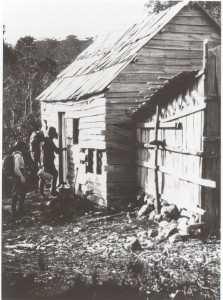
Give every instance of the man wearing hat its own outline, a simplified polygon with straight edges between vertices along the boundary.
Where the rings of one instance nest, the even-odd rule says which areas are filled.
[[[54,153],[58,154],[62,153],[63,150],[67,150],[67,148],[64,148],[60,149],[54,144],[53,140],[54,138],[58,139],[58,134],[55,127],[49,127],[47,135],[45,138],[44,142],[41,143],[40,147],[41,151],[41,155],[40,159],[41,163],[41,167],[45,170],[43,171],[46,172],[52,175],[53,177],[52,183],[51,186],[51,195],[53,196],[57,196],[56,187],[58,172],[55,167],[54,161],[55,157]],[[40,191],[41,195],[44,195],[44,181],[41,177],[40,180]]]

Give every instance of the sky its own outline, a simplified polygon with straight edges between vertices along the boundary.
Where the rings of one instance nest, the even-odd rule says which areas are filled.
[[[62,39],[69,35],[75,35],[80,38],[93,37],[110,31],[117,30],[125,24],[132,22],[145,14],[145,9],[144,5],[148,0],[3,0],[2,4],[3,8],[3,23],[6,27],[5,40],[13,46],[19,38],[30,35],[37,39],[51,38]]]

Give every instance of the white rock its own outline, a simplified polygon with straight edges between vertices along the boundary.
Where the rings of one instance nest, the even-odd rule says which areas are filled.
[[[180,241],[182,241],[182,239],[179,233],[177,233],[169,237],[169,241],[170,243],[174,243]]]
[[[165,220],[164,220],[159,223],[159,227],[163,228],[169,225],[170,223]]]
[[[151,210],[150,206],[147,204],[146,204],[142,206],[138,212],[138,217],[142,217],[143,215],[148,214]]]
[[[154,221],[154,219],[156,215],[156,213],[154,209],[151,213],[150,211],[149,218],[150,221]]]
[[[169,225],[165,227],[160,229],[159,236],[164,239],[165,239],[174,234],[175,232],[176,234],[177,228],[177,224],[173,223],[169,224],[167,224]]]
[[[143,240],[145,241],[141,242],[142,247],[148,249],[146,248],[150,248],[153,247],[154,243],[152,241],[148,240]]]
[[[189,236],[189,233],[186,232],[179,229],[178,228],[178,232],[181,237],[184,237]]]
[[[189,219],[186,217],[180,217],[177,222],[179,223],[177,224],[188,224]]]
[[[185,233],[188,233],[189,227],[189,225],[185,223],[178,223],[177,227],[178,231],[181,231]]]
[[[161,222],[163,220],[163,216],[160,214],[156,214],[154,218],[154,221],[157,222]]]
[[[151,195],[147,194],[146,196],[145,194],[144,201],[145,202],[149,205],[154,205],[155,198]]]

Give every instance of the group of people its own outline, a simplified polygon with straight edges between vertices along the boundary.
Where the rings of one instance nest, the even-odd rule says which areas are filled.
[[[41,195],[44,195],[44,186],[45,182],[44,178],[38,176],[39,169],[42,169],[42,171],[52,175],[51,189],[50,192],[52,196],[56,196],[57,194],[56,188],[58,173],[54,163],[55,153],[58,154],[62,153],[62,151],[68,149],[66,148],[59,149],[54,143],[53,140],[58,139],[58,135],[54,127],[49,127],[45,133],[43,130],[33,132],[30,138],[29,150],[27,149],[27,145],[21,141],[17,142],[13,150],[12,155],[14,159],[14,171],[12,193],[12,214],[15,215],[16,211],[17,202],[19,202],[19,212],[23,214],[24,208],[24,203],[27,191],[28,184],[31,176],[32,181],[35,185],[39,185],[39,190]],[[26,166],[29,165],[31,172],[26,172]],[[31,160],[31,164],[29,163],[27,158],[30,154]]]

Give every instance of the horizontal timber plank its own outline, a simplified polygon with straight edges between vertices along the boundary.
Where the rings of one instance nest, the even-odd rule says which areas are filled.
[[[178,179],[192,183],[198,185],[210,188],[216,188],[216,183],[215,181],[201,178],[192,178],[191,176],[187,176],[179,174],[180,173],[175,172],[175,170],[170,169],[160,166],[159,167],[159,172],[167,174],[172,176]]]
[[[177,66],[187,66],[185,67],[194,66],[194,65],[199,67],[200,69],[202,65],[202,59],[200,58],[185,58],[181,57],[177,58],[170,58],[166,57],[161,58],[153,59],[153,61],[149,60],[149,62],[148,63],[148,58],[145,56],[139,56],[138,59],[138,64],[144,64],[152,67],[152,66],[156,65],[157,70],[161,70],[159,69],[161,66],[166,67],[170,67],[174,65]],[[160,61],[156,63],[156,60]]]
[[[121,93],[118,97],[118,93],[116,98],[108,98],[107,101],[107,105],[118,104],[125,104],[130,106],[133,103],[140,102],[144,101],[144,98],[143,97],[139,98],[141,97],[126,98],[122,98],[122,97]]]
[[[182,118],[200,111],[205,109],[206,108],[206,104],[202,104],[204,105],[199,105],[191,108],[187,108],[185,109],[180,113],[178,113],[175,115],[174,116],[163,119],[162,118],[160,124],[163,123],[171,121]]]
[[[192,25],[194,24],[188,25],[181,25],[168,23],[164,28],[164,32],[167,31],[174,33],[172,32],[180,32],[188,34],[186,33],[190,32],[196,33],[211,34],[213,31],[214,33],[214,28],[212,29],[210,25]]]
[[[88,117],[98,115],[102,115],[106,113],[106,109],[105,104],[104,106],[100,106],[95,108],[88,109],[84,109],[79,111],[77,110],[71,111],[71,110],[65,113],[65,118],[77,118]]]
[[[179,45],[175,44],[174,46],[174,44],[166,45],[162,46],[164,45],[155,45],[151,44],[149,47],[149,49],[162,50],[162,49],[169,50],[175,50],[173,51],[181,50],[190,51],[188,50],[193,51],[201,51],[202,47],[198,46],[197,47],[193,46],[183,47],[179,42]]]
[[[118,111],[123,110],[124,110],[129,107],[130,104],[133,107],[138,107],[138,103],[134,101],[135,102],[129,103],[131,104],[127,103],[123,103],[123,104],[118,103],[114,103],[110,104],[112,103],[107,104],[106,111],[106,113],[111,113],[109,112],[113,113],[112,112],[116,113],[117,109]]]
[[[181,148],[171,147],[167,145],[168,146],[165,146],[158,150],[162,150],[176,153],[190,155],[203,157],[204,156],[204,152],[203,151],[199,151],[194,149],[185,149]]]
[[[136,161],[137,166],[143,167],[155,170],[155,165],[150,162],[142,161],[138,161],[140,160]]]
[[[125,151],[128,151],[131,147],[131,145],[127,145],[119,143],[108,141],[106,145],[108,149],[109,148],[113,148],[118,149]]]
[[[184,41],[184,43],[182,43],[182,41],[178,39],[171,40],[171,42],[170,44],[170,40],[164,39],[160,38],[162,39],[153,39],[148,42],[145,47],[145,48],[149,48],[152,46],[163,46],[163,49],[171,47],[179,47],[183,50],[184,49],[192,49],[191,47],[199,48],[199,50],[202,50],[203,46],[203,42],[202,40],[190,41]]]
[[[184,34],[185,33],[178,33],[164,32],[160,34],[158,34],[155,36],[154,36],[152,40],[164,40],[173,41],[175,40],[185,42],[183,41],[188,41],[195,42],[200,41],[203,43],[204,38],[208,39],[212,39],[210,38],[214,35],[210,33],[205,36],[201,34],[201,35],[188,32]],[[217,38],[221,36],[216,35],[216,39]]]
[[[82,123],[79,123],[79,127],[80,131],[81,129],[85,129],[100,128],[101,130],[105,130],[105,122],[103,121],[98,122],[98,121],[91,123],[93,122],[85,122],[85,121],[84,119]]]
[[[105,133],[105,130],[104,130],[100,128],[79,128],[79,134],[90,134],[99,135],[103,135],[104,137]]]
[[[209,26],[210,24],[206,16],[198,16],[194,17],[194,16],[192,13],[189,17],[189,15],[185,16],[187,15],[180,16],[176,16],[171,20],[169,24],[184,25],[194,25],[194,26],[198,25],[202,26],[204,25]]]
[[[139,82],[144,82],[148,81],[148,75],[146,73],[138,74],[138,76],[136,77],[134,72],[124,73],[121,72],[112,82],[113,83],[132,83],[136,82],[141,83]],[[151,69],[152,67],[154,65],[151,65]]]
[[[139,55],[145,56],[146,57],[150,57],[177,58],[202,58],[203,51],[199,49],[200,50],[195,50],[191,51],[190,49],[162,49],[156,49],[156,50],[148,48],[143,48],[140,53]],[[130,66],[136,66],[138,65],[137,61],[136,64]]]
[[[140,97],[137,91],[133,92],[120,92],[122,91],[115,92],[111,92],[109,89],[106,93],[106,97],[107,101],[114,98],[120,98],[118,99],[123,98],[123,99],[125,98],[130,99],[128,98],[132,99],[130,98],[136,98]]]
[[[80,118],[80,123],[78,124],[82,125],[84,123],[91,123],[100,122],[104,122],[105,120],[105,115],[103,114],[104,115],[100,115],[88,117],[84,117]]]
[[[220,142],[221,141],[221,137],[211,136],[210,137],[204,136],[203,139],[204,142]]]
[[[122,128],[118,126],[116,126],[108,125],[107,128],[107,130],[112,132],[115,133],[122,135],[122,136],[131,137],[133,136],[133,132],[131,130],[127,130]]]
[[[105,141],[105,136],[97,135],[80,135],[79,138],[79,143],[85,142],[88,141],[96,142],[99,141]]]
[[[182,125],[178,122],[170,122],[166,123],[160,123],[158,129],[178,129],[182,128],[179,126]],[[137,124],[137,128],[143,128],[154,129],[155,127],[155,123],[153,122],[149,122],[147,123],[139,123]]]
[[[76,102],[78,101],[67,102],[57,103],[59,102],[51,103],[46,103],[45,105],[45,109],[56,113],[56,112],[60,111],[67,112],[74,110],[72,111],[78,111],[92,109],[98,107],[104,106],[106,101],[106,99],[104,98],[98,98],[100,99],[92,100],[87,100]]]
[[[107,149],[106,148],[106,143],[103,141],[83,141],[79,144],[80,148],[96,149],[103,150]]]
[[[119,83],[112,83],[109,88],[111,92],[136,92],[134,91],[138,92],[144,89],[146,80],[144,83],[137,83],[139,84],[133,83],[127,83],[123,84]],[[148,79],[149,81],[149,76]]]
[[[176,16],[178,16],[182,17],[180,16],[195,17],[204,17],[204,15],[201,10],[197,9],[198,8],[193,8],[192,10],[188,7],[185,8],[179,12],[180,13]]]

